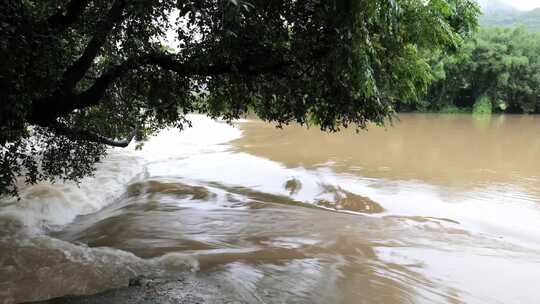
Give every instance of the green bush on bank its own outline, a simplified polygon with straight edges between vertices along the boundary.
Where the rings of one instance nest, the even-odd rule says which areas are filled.
[[[484,95],[480,97],[479,97],[473,106],[472,113],[475,115],[490,115],[492,112],[492,105],[491,101],[489,97],[485,95]]]

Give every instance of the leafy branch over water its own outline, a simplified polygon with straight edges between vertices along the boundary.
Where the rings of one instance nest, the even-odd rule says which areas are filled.
[[[43,180],[75,180],[92,173],[93,166],[106,152],[105,146],[126,146],[133,137],[141,141],[162,128],[173,126],[181,128],[189,124],[185,114],[196,112],[231,121],[251,110],[264,120],[281,124],[314,122],[324,130],[335,131],[348,126],[363,128],[370,122],[381,124],[392,115],[394,101],[416,99],[427,87],[431,78],[430,66],[422,53],[426,51],[454,51],[475,27],[479,9],[473,0],[332,0],[278,1],[256,0],[243,1],[173,0],[156,1],[98,0],[69,1],[51,0],[5,0],[0,6],[0,93],[0,194],[17,195],[16,178],[24,176],[28,184]],[[167,35],[174,37],[171,47],[162,44]]]

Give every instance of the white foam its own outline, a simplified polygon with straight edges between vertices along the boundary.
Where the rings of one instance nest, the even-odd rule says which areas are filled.
[[[145,172],[147,164],[162,161],[173,158],[180,158],[207,152],[217,152],[226,148],[220,144],[241,137],[241,130],[223,122],[218,122],[202,115],[191,115],[187,117],[192,121],[193,128],[187,128],[181,132],[177,129],[170,129],[164,130],[152,138],[144,145],[142,150],[135,150],[137,143],[133,143],[126,149],[111,149],[105,159],[97,164],[97,169],[93,177],[84,178],[79,185],[70,182],[54,184],[43,182],[31,186],[21,185],[20,190],[21,200],[11,199],[0,201],[0,219],[19,222],[25,228],[25,232],[35,235],[52,230],[56,230],[72,222],[77,216],[93,213],[112,203],[125,192],[126,186],[129,182]]]
[[[213,120],[205,116],[199,115],[190,115],[188,117],[194,127],[188,128],[181,131],[177,129],[167,129],[162,131],[147,142],[142,149],[141,154],[147,160],[151,162],[158,162],[173,158],[177,159],[191,156],[207,152],[220,152],[227,148],[222,144],[241,137],[242,133],[240,130],[227,123]]]
[[[71,182],[53,184],[44,182],[29,186],[24,186],[20,191],[21,201],[14,198],[1,202],[0,218],[7,218],[20,221],[29,233],[34,234],[56,229],[73,221],[76,216],[95,212],[112,202],[125,191],[125,185],[143,169],[143,159],[132,152],[113,149],[105,159],[97,165],[95,176],[84,178],[79,185]]]

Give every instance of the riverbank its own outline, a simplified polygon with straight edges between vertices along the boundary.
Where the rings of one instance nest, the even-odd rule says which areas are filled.
[[[194,275],[186,275],[178,278],[160,279],[150,279],[142,277],[131,280],[129,286],[100,293],[95,295],[83,296],[69,296],[53,299],[47,301],[31,302],[33,304],[174,304],[233,303],[242,303],[226,296],[221,287],[198,278]]]

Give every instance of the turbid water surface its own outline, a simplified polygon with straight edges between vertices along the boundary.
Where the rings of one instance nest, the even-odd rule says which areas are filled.
[[[347,130],[337,135],[293,125],[281,130],[257,120],[244,120],[232,126],[193,115],[194,128],[179,134],[174,130],[165,131],[148,142],[142,151],[112,150],[109,158],[100,164],[95,177],[86,179],[81,186],[41,184],[23,189],[21,201],[3,200],[0,209],[0,304],[52,298],[68,294],[86,294],[126,285],[130,278],[138,276],[171,277],[187,272],[212,286],[220,286],[223,292],[199,296],[218,303],[220,298],[245,303],[540,303],[540,116],[496,116],[488,117],[408,114],[386,128],[372,127],[368,132]]]

